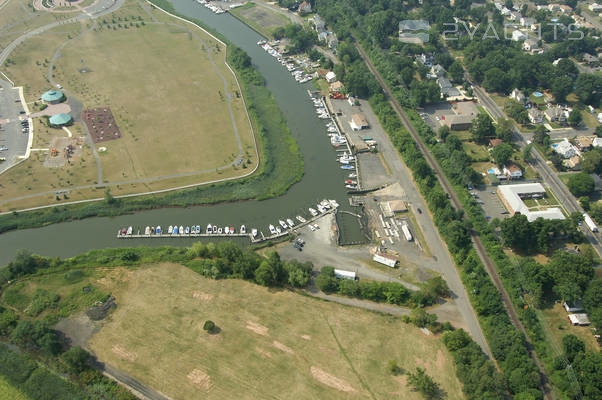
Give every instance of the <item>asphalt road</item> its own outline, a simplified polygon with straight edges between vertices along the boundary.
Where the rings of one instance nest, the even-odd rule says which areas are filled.
[[[570,192],[563,182],[559,178],[536,148],[533,148],[531,164],[539,173],[545,185],[552,189],[552,190],[569,213],[578,212],[582,214],[584,211],[579,204],[576,198]],[[488,95],[484,89],[478,86],[473,84],[474,92],[484,106],[488,109],[490,113],[496,120],[500,118],[507,118],[506,115]],[[584,227],[580,228],[599,255],[602,256],[602,247],[598,234],[593,233]],[[527,140],[522,132],[515,127],[514,130],[514,139],[521,149],[527,145]]]
[[[6,81],[0,80],[0,146],[6,146],[9,150],[0,151],[0,157],[6,158],[6,161],[0,162],[0,174],[19,161],[19,157],[25,155],[27,148],[28,138],[30,133],[22,133],[21,119],[26,120],[24,112],[24,108],[21,102],[18,90],[12,87],[10,83]]]

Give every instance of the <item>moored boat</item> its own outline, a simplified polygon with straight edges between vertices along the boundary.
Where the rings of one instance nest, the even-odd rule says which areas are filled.
[[[276,230],[274,226],[275,225],[270,224],[269,227],[270,232],[272,235],[276,234]]]
[[[206,228],[206,234],[210,234],[214,232],[213,231],[211,224],[208,224]]]
[[[246,234],[246,229],[245,225],[241,225],[240,229],[240,233],[242,234]]]
[[[309,211],[312,216],[317,216],[318,214],[318,213],[315,209],[311,208],[309,208]]]
[[[174,234],[174,235],[179,233],[179,230],[177,226],[174,226],[173,229],[172,234]]]
[[[217,227],[217,232],[218,234],[222,234],[222,229],[220,226],[218,229]]]
[[[217,232],[218,234],[218,229],[216,225],[213,225],[212,233],[216,234]]]
[[[179,227],[179,232],[180,234],[184,234],[185,232],[184,227],[182,226]]]
[[[286,221],[289,227],[292,228],[294,226],[294,222],[289,218],[287,218]]]
[[[157,226],[156,229],[156,234],[160,235],[162,232],[161,226]]]
[[[171,224],[168,228],[168,234],[172,234],[173,232],[173,227]]]
[[[280,227],[281,225],[282,227],[282,228],[286,230],[287,228],[288,230],[288,226],[283,220],[279,220]]]
[[[184,232],[187,234],[190,234],[190,227],[188,226],[186,227]]]
[[[224,234],[229,234],[230,232],[230,228],[226,226],[224,229]]]
[[[306,222],[306,219],[300,216],[296,216],[296,218],[299,222],[304,223]]]
[[[150,235],[151,231],[151,228],[148,226],[146,226],[144,233],[146,235]]]
[[[253,237],[256,237],[258,233],[257,229],[252,229],[251,233]]]
[[[127,233],[125,234],[130,235],[132,234],[132,230],[133,230],[132,226],[129,226],[127,230]]]
[[[229,232],[231,234],[235,234],[236,232],[235,233],[235,229],[234,227],[230,227]]]

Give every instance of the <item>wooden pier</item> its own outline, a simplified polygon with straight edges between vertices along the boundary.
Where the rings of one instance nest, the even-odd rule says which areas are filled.
[[[322,213],[308,219],[303,223],[299,223],[291,228],[283,231],[283,232],[268,236],[264,236],[263,232],[259,231],[257,236],[253,237],[251,233],[247,233],[243,234],[239,233],[230,234],[222,233],[209,234],[205,233],[184,233],[170,234],[166,233],[156,234],[139,234],[141,233],[127,235],[127,234],[122,235],[120,231],[117,235],[117,239],[162,239],[185,238],[232,238],[236,237],[243,238],[248,238],[253,244],[275,239],[294,233],[298,230],[326,215],[336,212],[337,207],[332,207],[331,208]]]

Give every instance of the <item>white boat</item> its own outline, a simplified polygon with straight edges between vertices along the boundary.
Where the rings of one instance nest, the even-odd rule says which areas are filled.
[[[201,232],[201,228],[198,224],[197,226],[196,224],[195,233],[200,234]]]
[[[145,231],[145,235],[150,235],[151,230],[149,226],[146,226]]]
[[[272,235],[276,234],[276,230],[274,226],[275,225],[270,224],[269,227],[270,232]]]
[[[132,230],[133,230],[132,226],[129,226],[126,233],[127,235],[131,235],[132,234]]]
[[[218,235],[219,234],[222,234],[222,229],[220,226],[217,230]]]
[[[317,208],[320,213],[324,213],[326,211],[324,207],[323,207],[319,204],[318,203]]]
[[[173,227],[171,224],[168,229],[168,234],[172,234],[173,232]]]
[[[187,234],[190,234],[190,227],[188,226],[186,227],[184,232]]]
[[[310,224],[309,227],[311,231],[315,231],[316,230],[314,226]]]
[[[245,225],[241,225],[240,229],[240,233],[242,234],[246,234],[246,229]]]
[[[156,234],[160,235],[162,233],[161,226],[157,226],[155,231],[156,233]]]
[[[338,202],[336,200],[332,199],[330,200],[329,200],[331,204],[334,208],[338,208],[339,206]]]
[[[330,209],[331,205],[329,201],[325,199],[320,203],[324,208],[329,209]]]
[[[357,176],[357,174],[356,173],[352,173],[347,176],[350,178],[356,178]]]
[[[288,230],[288,227],[286,223],[283,220],[279,220],[280,227],[281,225],[282,227],[282,228],[286,230],[287,228]]]
[[[256,237],[258,233],[257,229],[252,229],[251,233],[253,237]]]
[[[231,233],[230,232],[229,226],[228,228],[227,225],[224,229],[224,233],[227,234]]]
[[[315,209],[311,208],[309,208],[309,211],[312,216],[317,216],[318,214],[318,213]]]
[[[282,232],[281,228],[277,226],[276,229],[277,234],[281,234]]]
[[[212,232],[215,233],[213,234],[218,233],[218,229],[216,225],[213,225]]]
[[[316,223],[313,224],[313,225],[316,230],[319,229],[320,229],[319,225]]]
[[[348,184],[344,186],[347,188],[350,189],[357,189],[357,186],[356,185]]]
[[[180,234],[184,234],[185,232],[184,228],[182,227],[184,226],[180,226],[179,228],[179,232]]]
[[[214,232],[213,231],[211,224],[208,224],[206,228],[206,234],[210,234]]]
[[[287,218],[286,221],[289,227],[292,228],[294,226],[294,222],[289,218]]]
[[[305,220],[304,218],[300,216],[296,216],[296,218],[300,223],[304,223],[306,222],[306,218]]]

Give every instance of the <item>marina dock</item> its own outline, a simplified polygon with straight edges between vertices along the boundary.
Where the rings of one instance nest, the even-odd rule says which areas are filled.
[[[167,233],[155,234],[143,234],[139,233],[135,234],[122,234],[121,231],[117,234],[117,239],[161,239],[184,238],[232,238],[236,237],[243,238],[248,238],[252,244],[259,243],[280,238],[297,232],[297,230],[306,226],[329,214],[335,213],[339,207],[334,206],[324,212],[310,218],[306,219],[306,222],[297,224],[291,228],[275,234],[266,236],[260,230],[256,236],[254,236],[250,233],[243,234],[239,233],[183,233],[171,234]]]

